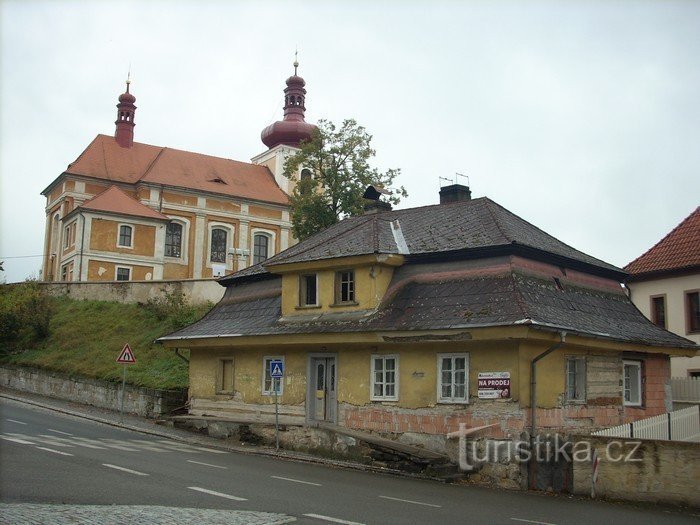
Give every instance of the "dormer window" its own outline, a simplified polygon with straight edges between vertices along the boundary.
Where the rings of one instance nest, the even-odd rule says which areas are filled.
[[[306,274],[300,276],[300,301],[299,303],[300,307],[316,306],[318,305],[317,286],[317,274]]]
[[[355,279],[353,270],[344,270],[335,273],[335,304],[355,304]]]

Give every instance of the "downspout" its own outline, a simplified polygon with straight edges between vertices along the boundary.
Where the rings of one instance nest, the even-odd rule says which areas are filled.
[[[560,341],[554,344],[545,351],[534,358],[531,362],[531,368],[530,373],[531,377],[530,386],[531,416],[531,439],[535,437],[536,429],[536,366],[537,362],[564,345],[566,336],[566,331],[560,331]]]
[[[180,348],[175,348],[174,351],[177,356],[188,364],[189,364],[189,360],[184,356],[179,353]]]
[[[85,219],[83,213],[79,212],[82,222],[81,233],[80,254],[79,269],[78,274],[79,276],[78,281],[82,281],[82,273],[83,257],[84,247],[85,225]]]

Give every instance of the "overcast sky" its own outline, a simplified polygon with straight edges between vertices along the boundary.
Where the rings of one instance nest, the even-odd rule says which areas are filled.
[[[98,133],[113,134],[117,100],[131,64],[132,92],[137,98],[135,141],[246,161],[265,150],[259,131],[281,117],[284,80],[291,74],[295,47],[299,50],[300,73],[307,81],[307,120],[354,118],[373,135],[379,169],[401,167],[400,181],[410,193],[400,208],[438,203],[439,177],[453,178],[456,172],[468,174],[474,197],[487,196],[566,243],[620,267],[646,251],[700,204],[700,2],[570,1],[395,2],[331,1],[278,2],[268,1],[65,1],[1,0],[0,172],[1,212],[0,249],[8,283],[39,274],[45,223],[44,198],[39,195],[83,150]]]

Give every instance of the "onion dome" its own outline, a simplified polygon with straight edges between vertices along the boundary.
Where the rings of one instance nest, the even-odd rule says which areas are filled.
[[[283,120],[275,122],[264,129],[261,134],[262,141],[269,149],[281,144],[298,147],[302,141],[310,141],[316,126],[305,122],[304,118],[305,110],[305,82],[303,78],[297,75],[298,62],[294,61],[295,72],[286,80],[284,114]]]

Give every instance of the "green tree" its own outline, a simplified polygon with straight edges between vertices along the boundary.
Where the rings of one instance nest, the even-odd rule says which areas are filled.
[[[372,136],[353,119],[346,119],[339,128],[328,120],[320,120],[311,140],[300,145],[300,151],[289,157],[285,164],[285,176],[291,180],[299,168],[310,170],[311,177],[302,177],[290,197],[292,222],[294,236],[301,240],[347,217],[362,214],[365,202],[362,196],[368,185],[389,188],[400,173],[400,169],[390,169],[383,173],[369,166],[369,161],[376,153],[371,146]],[[401,187],[394,191],[388,200],[396,205],[408,193]]]

